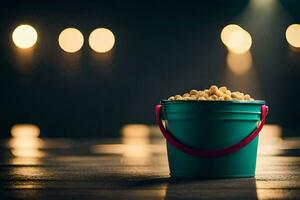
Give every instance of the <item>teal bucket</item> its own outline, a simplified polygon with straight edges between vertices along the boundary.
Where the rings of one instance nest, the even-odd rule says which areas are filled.
[[[264,124],[268,109],[264,101],[195,101],[165,100],[156,106],[156,120],[163,134],[167,141],[167,147],[170,175],[171,177],[192,178],[223,178],[246,177],[251,177],[255,176],[258,141],[258,135]],[[165,124],[161,121],[164,120]]]

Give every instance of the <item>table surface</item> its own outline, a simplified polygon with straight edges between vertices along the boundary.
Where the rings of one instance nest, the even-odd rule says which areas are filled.
[[[13,138],[1,141],[0,178],[0,199],[73,199],[131,199],[135,198],[148,199],[300,199],[300,138],[273,138],[260,144],[257,162],[256,178],[209,180],[175,180],[169,178],[165,142],[162,138],[136,137],[123,137],[116,139],[79,139],[75,140],[67,139]]]

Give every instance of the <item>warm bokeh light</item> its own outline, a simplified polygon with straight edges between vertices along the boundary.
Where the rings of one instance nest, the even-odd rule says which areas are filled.
[[[165,140],[161,138],[151,138],[151,131],[153,127],[148,125],[142,124],[126,124],[121,130],[122,137],[119,144],[105,144],[93,145],[91,148],[91,152],[97,154],[115,154],[122,155],[122,162],[127,165],[131,165],[135,166],[140,165],[148,165],[152,162],[150,159],[152,154],[159,154],[163,155],[165,152]]]
[[[121,130],[121,132],[122,136],[127,137],[148,137],[150,134],[150,127],[146,125],[142,124],[128,124],[124,126],[123,126]]]
[[[289,44],[294,47],[296,48],[300,48],[300,24],[293,24],[289,26],[286,31],[286,38]]]
[[[228,38],[232,32],[239,30],[241,30],[243,29],[239,26],[235,24],[230,24],[226,26],[222,29],[221,34],[221,40],[223,43],[223,44],[227,46],[227,42]]]
[[[227,57],[227,64],[230,70],[231,71],[235,74],[240,75],[242,75],[248,72],[250,69],[252,65],[252,56],[250,52],[248,51],[245,53],[241,54],[237,54],[230,52],[228,52]]]
[[[258,7],[263,8],[267,8],[271,6],[275,3],[276,3],[276,0],[251,0],[251,3]]]
[[[41,162],[40,158],[47,156],[47,153],[39,149],[43,146],[40,139],[38,138],[12,138],[8,141],[9,143],[9,148],[11,148],[11,150],[10,151],[13,157],[9,160],[10,164],[17,165],[22,165],[24,166],[41,164]],[[25,174],[28,167],[26,167],[26,169],[21,170],[23,175]]]
[[[47,154],[37,149],[29,149],[15,148],[17,149],[12,149],[11,152],[13,156],[18,157],[35,158],[39,158],[47,156],[45,155]]]
[[[265,124],[260,133],[260,140],[264,140],[266,142],[270,142],[270,138],[281,138],[282,136],[282,127],[278,125],[274,124]]]
[[[248,51],[251,47],[252,43],[252,39],[250,35],[247,31],[243,30],[239,30],[232,32],[229,36],[227,40],[227,46],[229,50],[230,51],[237,54],[242,54]]]
[[[24,138],[34,138],[39,136],[40,132],[40,130],[38,126],[33,124],[15,124],[11,129],[11,134],[13,137]]]
[[[259,155],[277,155],[281,153],[283,151],[277,147],[281,146],[281,145],[283,141],[282,138],[282,127],[278,125],[274,124],[265,124],[263,128],[260,133],[259,137],[258,154]]]
[[[91,48],[95,51],[100,53],[104,53],[110,51],[113,47],[115,42],[115,38],[113,33],[108,29],[104,28],[98,28],[91,32],[91,33],[89,37],[89,44]]]
[[[236,54],[242,54],[248,51],[251,47],[252,43],[252,39],[250,34],[242,28],[239,26],[235,24],[230,24],[223,28],[222,32],[221,33],[221,39],[224,44],[228,49],[230,51]]]
[[[44,146],[44,145],[43,141],[39,138],[30,137],[26,138],[18,137],[13,137],[15,138],[11,138],[8,143],[8,147],[13,149],[17,148],[22,149],[30,149],[35,148],[33,149],[43,148]]]
[[[29,158],[37,158],[44,157],[46,154],[40,150],[39,149],[43,147],[43,144],[40,138],[38,138],[40,131],[39,127],[33,124],[15,124],[11,129],[11,135],[14,137],[10,139],[8,143],[8,147],[11,148],[11,154],[16,157]]]
[[[58,41],[60,46],[65,52],[72,53],[79,51],[82,47],[84,42],[84,38],[82,34],[78,29],[74,28],[66,28],[60,33]]]
[[[12,38],[15,45],[20,48],[24,48],[24,49],[32,47],[36,43],[38,36],[37,32],[36,31],[32,26],[26,24],[22,24],[24,25],[21,25],[16,28],[15,29],[12,34]]]
[[[125,139],[124,144],[103,144],[95,145],[91,147],[91,151],[92,153],[103,154],[119,154],[124,156],[125,157],[148,157],[152,154],[160,154],[165,153],[165,146],[162,144],[149,144],[149,140],[142,141],[134,140],[126,140]]]

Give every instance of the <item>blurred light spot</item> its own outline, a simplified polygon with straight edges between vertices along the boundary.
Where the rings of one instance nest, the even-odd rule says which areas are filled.
[[[40,150],[44,145],[41,139],[33,137],[26,137],[20,136],[22,137],[15,137],[11,138],[8,142],[8,146],[11,148],[11,152],[13,156],[17,157],[26,158],[38,158],[45,157],[46,155],[46,153]]]
[[[152,137],[159,138],[163,138],[164,140],[164,138],[158,126],[156,125],[148,125],[150,130],[150,136]]]
[[[300,48],[300,24],[293,24],[289,26],[286,31],[286,38],[289,44],[294,47],[296,48]]]
[[[90,150],[92,153],[101,154],[114,154],[123,156],[121,161],[126,165],[135,166],[143,166],[147,165],[147,166],[151,165],[151,159],[153,154],[158,155],[164,155],[166,151],[165,146],[165,140],[161,138],[151,138],[151,133],[153,126],[142,124],[126,124],[121,130],[122,137],[120,143],[116,144],[105,144],[93,145]],[[166,163],[166,159],[161,162]]]
[[[250,35],[247,31],[242,30],[238,30],[233,32],[228,36],[227,43],[228,50],[234,53],[238,54],[242,54],[248,51],[251,47],[252,43],[252,39]]]
[[[8,141],[8,145],[11,149],[11,154],[16,157],[33,158],[38,158],[43,157],[47,154],[39,150],[43,145],[41,140],[38,137],[40,133],[40,131],[39,127],[33,124],[15,124],[11,129],[11,134],[13,138],[12,138]]]
[[[300,149],[300,138],[298,137],[286,137],[283,141],[282,149]]]
[[[228,49],[230,51],[237,54],[242,54],[248,51],[251,47],[252,43],[252,39],[250,34],[242,28],[239,26],[235,24],[231,24],[224,27],[221,33],[221,39],[224,44]]]
[[[13,158],[9,160],[9,163],[13,165],[32,165],[41,164],[41,160],[39,158],[29,157],[13,157]]]
[[[66,28],[60,33],[58,41],[60,46],[65,52],[72,53],[79,51],[83,45],[84,41],[84,38],[82,34],[78,29],[72,28]]]
[[[19,137],[21,138],[16,137],[9,139],[8,147],[12,148],[12,149],[16,148],[25,149],[33,149],[31,148],[37,149],[43,147],[43,145],[42,141],[38,138],[27,138]]]
[[[227,64],[229,68],[233,73],[238,75],[242,75],[249,71],[252,65],[252,56],[250,52],[248,51],[242,54],[237,54],[230,52],[228,52],[227,57]]]
[[[123,136],[120,144],[103,144],[95,145],[90,148],[92,153],[116,154],[120,154],[126,158],[145,158],[149,157],[153,154],[160,154],[165,153],[165,144],[164,140],[150,140],[149,133],[149,128],[145,125],[140,125],[134,124],[136,125],[126,125],[122,130],[122,134]],[[134,159],[130,161],[135,162]],[[142,132],[144,134],[138,134]],[[132,128],[137,127],[134,129]],[[131,130],[128,132],[126,131]]]
[[[18,26],[13,32],[12,37],[14,44],[20,48],[28,48],[32,47],[36,43],[37,39],[38,36],[36,31],[32,26],[25,24]]]
[[[265,124],[259,135],[258,155],[279,155],[281,152],[282,154],[282,149],[279,148],[282,143],[282,130],[281,126],[273,124]]]
[[[252,0],[252,1],[254,4],[255,5],[262,8],[268,8],[272,3],[273,5],[276,0]]]
[[[40,133],[40,131],[39,127],[33,124],[15,124],[11,129],[11,134],[13,137],[24,138],[31,138],[38,137]]]
[[[128,144],[105,144],[95,145],[91,147],[91,152],[93,153],[108,154],[120,154],[124,156],[125,157],[149,157],[152,153],[159,154],[165,153],[165,146],[161,144],[150,144],[130,143]]]
[[[37,149],[12,149],[11,151],[12,155],[16,156],[14,157],[18,157],[35,158],[39,158],[47,156],[45,155],[47,154]]]
[[[113,47],[115,42],[115,38],[113,33],[108,29],[104,28],[98,28],[91,32],[91,33],[89,37],[89,44],[91,48],[95,51],[100,53],[104,53],[110,51]]]
[[[123,137],[149,137],[150,135],[150,127],[146,125],[142,124],[128,124],[122,127],[124,128],[121,129],[121,133]]]
[[[278,125],[274,124],[265,124],[260,133],[260,140],[265,140],[267,143],[269,140],[269,138],[281,138],[282,136],[282,127]]]
[[[239,30],[241,30],[243,29],[239,26],[235,24],[230,24],[226,26],[225,26],[222,31],[221,34],[221,40],[223,43],[223,44],[227,46],[227,42],[228,38],[232,32]]]

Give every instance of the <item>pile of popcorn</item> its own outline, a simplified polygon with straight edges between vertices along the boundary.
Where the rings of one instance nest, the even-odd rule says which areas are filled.
[[[168,100],[218,100],[216,101],[225,100],[254,100],[249,94],[245,94],[237,91],[233,92],[232,92],[225,86],[223,86],[219,88],[217,86],[213,85],[208,89],[202,90],[196,90],[194,89],[189,92],[182,95],[177,95],[169,97]]]

